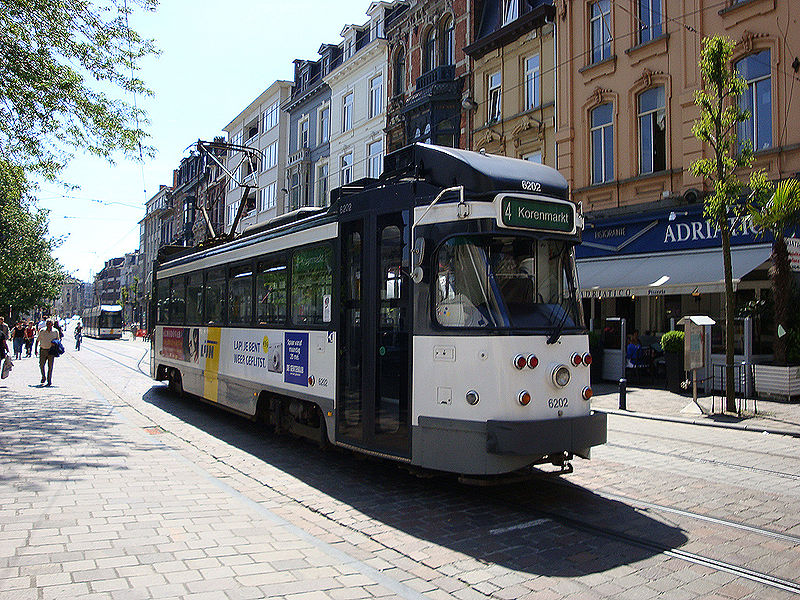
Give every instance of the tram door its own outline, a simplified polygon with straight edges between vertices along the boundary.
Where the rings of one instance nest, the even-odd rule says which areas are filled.
[[[342,294],[341,309],[339,390],[337,408],[337,439],[356,446],[398,456],[410,456],[409,410],[410,339],[408,278],[400,272],[404,256],[408,254],[408,214],[394,213],[386,215],[369,215],[342,224],[341,235]]]

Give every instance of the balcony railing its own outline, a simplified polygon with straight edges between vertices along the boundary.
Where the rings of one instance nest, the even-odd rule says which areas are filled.
[[[303,147],[298,151],[290,155],[288,158],[287,166],[292,166],[300,162],[310,162],[310,149],[307,147]]]
[[[455,78],[455,65],[440,65],[417,78],[416,83],[416,89],[420,90],[430,86],[436,83],[445,82],[452,82]]]

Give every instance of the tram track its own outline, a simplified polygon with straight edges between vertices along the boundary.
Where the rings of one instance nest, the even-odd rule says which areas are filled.
[[[712,557],[674,547],[659,541],[620,531],[553,510],[544,509],[537,505],[540,499],[532,497],[520,505],[504,499],[499,491],[485,496],[487,502],[499,504],[511,514],[520,514],[522,526],[512,526],[508,531],[533,527],[545,521],[550,521],[566,528],[586,534],[613,540],[626,545],[723,572],[778,590],[800,595],[800,583]],[[765,536],[794,545],[800,545],[800,537],[777,532],[644,501],[616,494],[584,491],[572,486],[572,491],[579,494],[594,495],[641,509],[663,512],[724,527],[737,529],[755,535]],[[358,526],[338,521],[334,515],[324,512],[309,498],[299,499],[291,497],[288,492],[243,470],[228,458],[214,455],[214,460],[218,461],[316,513],[321,514],[338,525],[365,535],[383,547],[391,548]],[[147,375],[140,367],[147,354],[146,350],[134,368],[122,360],[135,361],[136,357],[117,351],[102,351],[92,348],[87,348],[92,352],[125,368]],[[197,451],[212,456],[212,452],[177,435]],[[623,449],[644,451],[648,450],[619,444],[609,444]],[[560,487],[571,487],[567,482],[555,482]],[[672,457],[687,458],[669,453],[662,453]],[[733,465],[746,469],[745,465]],[[112,357],[115,353],[119,359]],[[768,470],[753,468],[760,471]]]
[[[612,433],[647,438],[662,441],[666,443],[685,442],[698,446],[707,447],[716,450],[720,450],[720,444],[717,442],[706,442],[695,440],[683,440],[674,436],[669,437],[649,432],[645,432],[638,430],[627,430],[608,428],[608,433]],[[745,448],[730,446],[726,446],[726,449],[764,457],[783,459],[797,460],[798,455],[771,452],[767,452],[749,447]],[[755,435],[761,435],[757,432],[749,432]]]
[[[742,465],[715,459],[690,456],[675,452],[669,452],[612,442],[607,442],[605,446],[622,449],[629,451],[646,453],[664,457],[675,458],[700,464],[707,464],[754,472],[782,478],[800,481],[800,474],[784,472],[747,465]]]

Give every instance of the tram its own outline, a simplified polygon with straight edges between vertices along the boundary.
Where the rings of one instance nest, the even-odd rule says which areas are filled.
[[[82,329],[82,334],[88,337],[102,339],[121,339],[123,327],[122,320],[122,307],[118,305],[99,305],[85,310],[82,317],[83,328]]]
[[[589,457],[591,447],[606,443],[606,414],[591,410],[588,339],[583,320],[574,256],[584,223],[579,207],[570,201],[567,181],[554,169],[522,160],[418,143],[386,156],[382,178],[361,180],[333,190],[330,208],[306,209],[280,216],[228,243],[155,262],[151,374],[158,381],[284,431],[417,467],[469,476],[497,475],[549,463],[568,469],[574,455]]]

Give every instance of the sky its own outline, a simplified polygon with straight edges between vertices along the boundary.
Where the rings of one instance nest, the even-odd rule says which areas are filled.
[[[145,202],[163,185],[172,183],[172,172],[198,139],[211,140],[275,80],[293,80],[293,59],[317,59],[321,43],[340,43],[340,32],[345,25],[366,23],[369,0],[337,0],[328,3],[317,0],[163,0],[155,13],[136,12],[130,20],[130,26],[144,36],[155,39],[162,55],[142,61],[140,75],[155,94],[150,98],[137,96],[135,103],[149,113],[149,144],[158,150],[155,159],[140,163],[117,157],[114,164],[78,154],[60,176],[61,181],[80,188],[69,190],[58,184],[43,182],[36,194],[39,207],[50,210],[50,234],[63,241],[54,254],[68,274],[89,282],[107,260],[139,248],[139,221],[143,218]],[[130,104],[135,99],[123,96]]]

